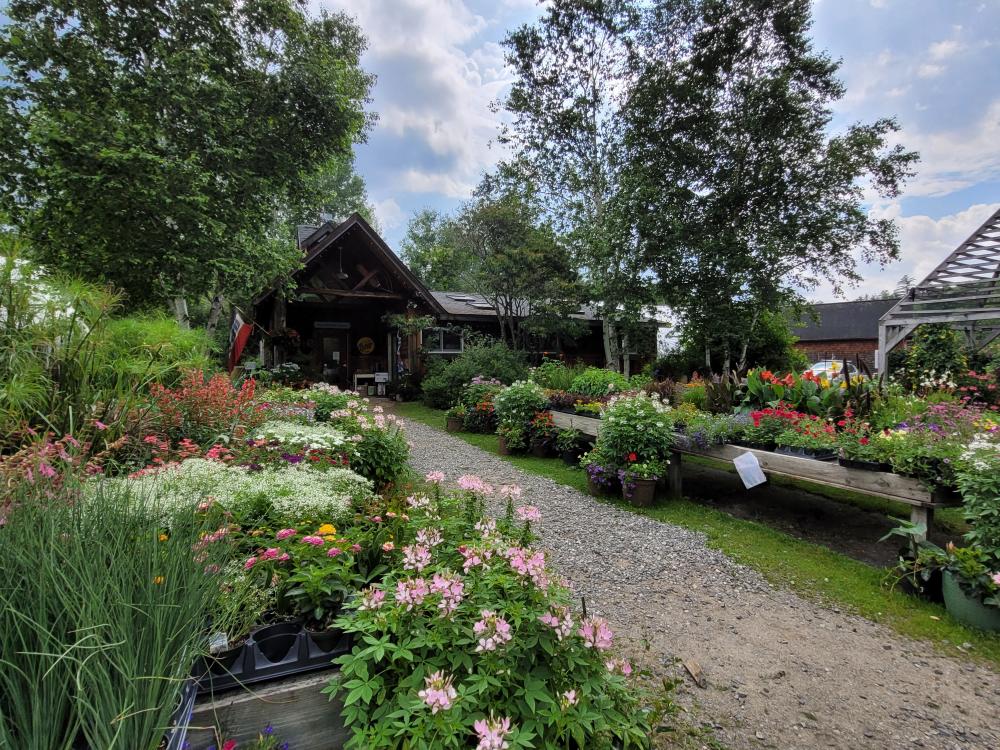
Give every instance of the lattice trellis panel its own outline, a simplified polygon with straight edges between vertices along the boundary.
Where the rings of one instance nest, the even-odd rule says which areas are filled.
[[[880,319],[878,369],[884,373],[889,352],[898,345],[922,323],[949,323],[965,332],[972,346],[979,348],[994,340],[1000,333],[1000,210],[998,210],[923,280]]]

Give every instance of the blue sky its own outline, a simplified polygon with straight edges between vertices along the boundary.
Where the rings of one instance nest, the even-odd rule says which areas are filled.
[[[898,201],[871,201],[873,214],[897,219],[903,259],[886,269],[865,268],[865,281],[848,295],[891,288],[905,272],[921,278],[1000,205],[1000,38],[1000,0],[815,0],[813,33],[817,46],[844,62],[840,73],[849,93],[837,106],[834,128],[887,115],[896,115],[902,126],[899,141],[922,153],[917,174]],[[366,144],[358,148],[358,169],[365,178],[388,243],[397,249],[412,212],[424,207],[449,210],[457,206],[501,154],[493,143],[500,116],[489,107],[510,85],[499,44],[507,30],[538,16],[535,0],[312,0],[314,6],[340,9],[356,15],[370,40],[365,66],[378,75],[373,104],[381,119]],[[830,290],[822,287],[808,295],[816,299],[833,299]]]

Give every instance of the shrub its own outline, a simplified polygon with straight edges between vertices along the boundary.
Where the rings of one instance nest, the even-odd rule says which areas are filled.
[[[428,359],[428,370],[422,384],[425,404],[433,408],[443,409],[454,404],[460,398],[464,386],[476,377],[497,379],[506,385],[527,377],[528,372],[523,353],[517,352],[498,342],[471,344],[459,355],[450,361],[432,357]]]
[[[519,426],[527,430],[536,413],[545,409],[547,405],[547,399],[541,387],[536,383],[529,381],[518,381],[496,395],[494,403],[499,425]]]
[[[982,548],[986,552],[996,569],[1000,569],[1000,443],[996,442],[996,435],[983,433],[975,438],[961,456],[957,471],[957,483],[963,499],[964,515],[971,528],[966,535],[966,541]]]
[[[661,403],[657,397],[641,393],[631,396],[620,396],[609,402],[601,417],[601,430],[596,443],[598,449],[619,466],[639,462],[657,462],[667,458],[674,441],[674,434],[671,421],[663,415],[670,407]]]
[[[600,618],[581,619],[569,608],[570,593],[550,577],[543,553],[524,548],[520,539],[530,534],[527,528],[519,531],[509,520],[476,522],[481,516],[468,512],[479,500],[470,493],[464,513],[454,501],[417,500],[432,505],[427,511],[412,507],[410,523],[401,529],[389,572],[380,584],[364,592],[339,624],[358,639],[352,653],[339,658],[340,673],[325,691],[339,695],[344,702],[343,716],[351,734],[347,749],[398,748],[404,735],[408,746],[457,750],[471,747],[490,733],[512,748],[648,747],[649,722],[626,678],[632,667],[609,653],[614,634]]]
[[[546,358],[538,367],[532,369],[530,379],[547,389],[566,391],[571,389],[573,381],[587,369],[585,365],[579,363],[568,367],[563,362]]]
[[[569,389],[571,392],[593,397],[599,397],[625,390],[630,386],[628,380],[620,373],[610,370],[593,367],[590,367],[574,378]]]
[[[174,385],[179,382],[184,372],[195,370],[207,370],[211,364],[208,357],[210,343],[204,329],[194,328],[182,328],[174,318],[163,315],[148,314],[109,319],[100,336],[100,341],[110,365],[110,372],[122,373],[138,384],[151,378],[164,385]]]
[[[906,351],[905,368],[902,374],[903,381],[910,389],[917,390],[931,389],[951,383],[960,375],[968,371],[968,361],[967,350],[960,332],[947,323],[929,323],[918,327],[911,338],[910,343]]]
[[[244,429],[259,424],[263,417],[262,411],[254,401],[255,381],[247,380],[237,389],[223,373],[216,374],[207,380],[202,371],[188,371],[175,389],[155,383],[149,389],[155,405],[154,422],[159,431],[173,439],[185,438],[200,444],[210,444],[242,434]]]

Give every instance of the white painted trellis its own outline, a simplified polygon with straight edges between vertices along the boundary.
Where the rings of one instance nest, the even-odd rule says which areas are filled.
[[[886,372],[889,353],[900,344],[920,325],[926,323],[948,323],[964,332],[970,345],[976,349],[984,347],[1000,335],[1000,208],[966,240],[900,301],[882,316],[879,327],[878,372]]]

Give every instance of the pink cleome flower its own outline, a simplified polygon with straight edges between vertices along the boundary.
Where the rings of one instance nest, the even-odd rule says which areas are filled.
[[[439,529],[424,528],[417,531],[416,536],[416,543],[430,548],[439,545],[443,540],[442,531]]]
[[[516,500],[520,498],[522,494],[522,490],[520,486],[516,485],[501,485],[498,489],[498,494],[501,499],[507,499]]]
[[[564,709],[577,704],[579,702],[579,698],[575,690],[570,690],[562,693],[561,698],[561,704]]]
[[[414,606],[419,606],[428,595],[430,591],[426,581],[422,578],[415,578],[415,579],[399,581],[396,589],[395,598],[398,603],[406,606],[406,611],[411,611]]]
[[[558,640],[562,640],[573,632],[574,622],[568,607],[562,606],[553,606],[548,613],[539,617],[540,621],[554,630]]]
[[[362,592],[361,603],[358,608],[360,610],[376,610],[381,608],[385,601],[386,591],[373,587],[369,587]]]
[[[599,650],[606,650],[611,648],[612,643],[613,633],[608,624],[604,619],[596,617],[592,617],[583,621],[579,630],[579,635],[583,638],[585,646]]]
[[[519,506],[515,512],[519,519],[526,522],[537,522],[541,520],[541,514],[537,506]]]
[[[429,549],[425,546],[419,545],[407,545],[402,548],[404,559],[404,564],[403,566],[405,570],[413,570],[420,572],[431,563],[431,554]]]
[[[425,688],[418,692],[418,696],[431,708],[432,714],[436,714],[439,710],[448,710],[457,696],[457,692],[452,685],[452,680],[450,676],[446,677],[442,671],[436,671],[425,678]]]
[[[507,549],[506,556],[511,568],[520,575],[529,577],[539,588],[547,588],[549,580],[545,572],[545,564],[544,553],[540,552],[531,553],[528,549],[517,547]]]
[[[440,471],[433,471],[425,474],[425,479],[428,483],[437,484],[441,484],[445,479],[445,474]]]
[[[475,721],[473,726],[479,741],[476,750],[506,750],[510,746],[504,739],[510,732],[511,721],[509,718],[497,719],[491,716],[489,720],[483,719]]]
[[[616,659],[608,659],[605,663],[607,670],[612,673],[619,673],[626,677],[632,674],[632,667],[630,663],[627,659]]]
[[[437,606],[443,617],[448,617],[457,609],[464,597],[464,584],[459,576],[436,573],[433,577],[430,586],[431,593],[439,594],[443,597]]]
[[[463,475],[458,478],[457,483],[461,489],[474,493],[489,495],[493,494],[493,487],[483,481],[480,477],[473,475]]]
[[[992,579],[995,584],[999,586],[1000,586],[1000,572],[999,572],[992,574]]]
[[[501,616],[490,610],[483,609],[480,614],[482,619],[476,622],[473,627],[474,634],[479,637],[476,652],[492,651],[512,639],[510,624]]]

